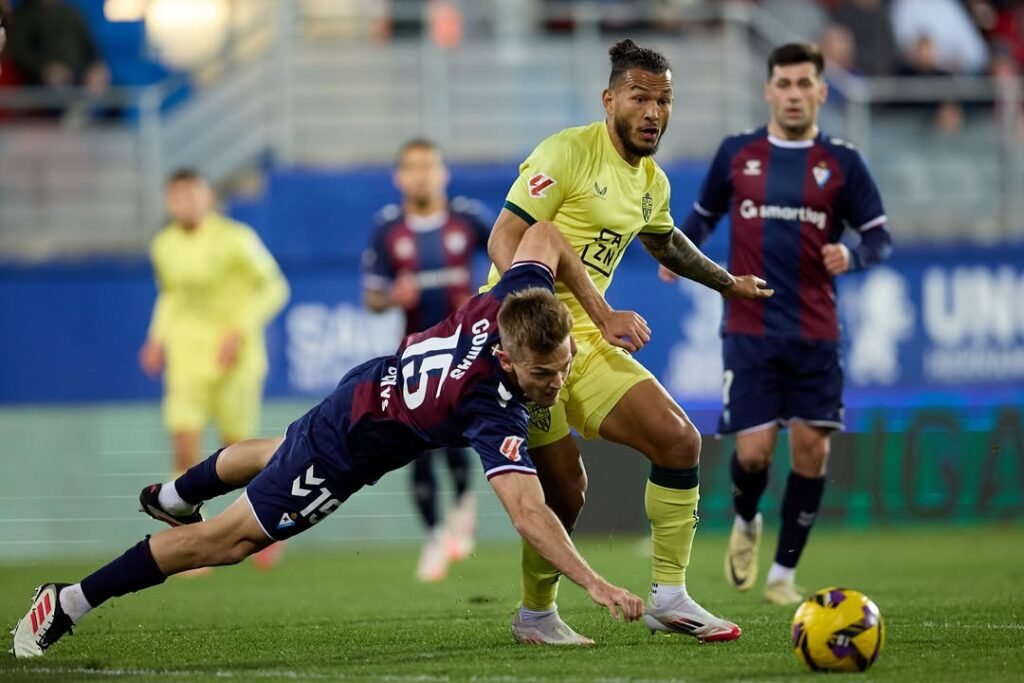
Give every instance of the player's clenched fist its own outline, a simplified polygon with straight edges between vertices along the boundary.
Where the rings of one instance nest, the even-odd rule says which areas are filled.
[[[823,261],[826,268],[830,275],[839,275],[848,271],[850,266],[850,254],[849,250],[845,245],[839,244],[826,244],[821,249]]]
[[[643,616],[644,610],[643,600],[626,589],[620,588],[600,579],[596,584],[588,589],[588,595],[596,603],[606,607],[613,619],[618,621],[620,617],[626,621],[634,621]]]
[[[649,342],[651,331],[645,319],[637,313],[632,311],[613,311],[604,319],[599,324],[604,339],[614,346],[619,347],[631,352],[636,352]]]
[[[722,291],[723,296],[729,298],[758,299],[770,298],[774,293],[773,289],[767,288],[765,281],[759,277],[752,275],[744,275],[742,276],[735,276],[733,284],[728,288]]]

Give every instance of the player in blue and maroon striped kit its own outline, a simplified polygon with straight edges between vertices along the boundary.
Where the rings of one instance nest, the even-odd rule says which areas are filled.
[[[283,438],[247,440],[220,450],[169,484],[148,486],[139,496],[144,513],[173,526],[144,540],[76,584],[44,583],[37,591],[31,607],[13,631],[13,653],[18,657],[40,656],[88,612],[113,597],[159,585],[168,576],[197,567],[237,563],[270,544],[300,534],[332,513],[351,495],[430,448],[471,445],[480,456],[487,477],[520,534],[567,577],[585,588],[594,601],[608,608],[612,616],[634,621],[643,615],[642,599],[598,576],[578,553],[555,514],[548,508],[527,449],[528,417],[525,401],[548,407],[556,402],[572,363],[574,344],[570,336],[573,319],[567,307],[554,296],[554,271],[596,319],[614,314],[623,325],[608,334],[633,335],[643,319],[631,312],[612,312],[594,286],[577,255],[552,223],[538,223],[523,237],[512,266],[492,290],[473,298],[439,325],[405,339],[395,355],[374,359],[350,371],[326,399],[290,426]],[[244,486],[246,491],[221,514],[205,522],[198,511],[204,501]]]
[[[460,197],[448,201],[447,190],[449,173],[440,150],[431,140],[416,138],[405,143],[398,152],[393,180],[401,195],[401,206],[391,204],[379,211],[370,244],[364,254],[363,297],[366,308],[379,312],[399,306],[406,318],[406,335],[416,333],[440,322],[472,296],[472,265],[474,254],[485,253],[492,218],[479,202]],[[414,500],[427,532],[415,575],[422,581],[438,581],[446,577],[449,561],[465,559],[473,549],[475,525],[475,497],[469,489],[469,456],[464,448],[445,448],[456,500],[445,527],[439,524],[437,493],[438,487],[433,468],[433,452],[425,452],[412,463],[412,488]]]
[[[834,277],[845,272],[863,269],[888,257],[891,241],[879,192],[861,156],[850,144],[822,134],[817,127],[817,110],[827,97],[822,55],[814,45],[788,44],[777,48],[769,58],[765,98],[772,112],[768,126],[724,139],[682,231],[700,246],[726,213],[731,218],[729,270],[759,275],[776,291],[773,298],[755,300],[727,299],[722,327],[724,371],[723,408],[718,431],[737,435],[731,466],[736,516],[725,565],[727,580],[739,590],[749,590],[755,583],[762,522],[758,508],[780,425],[789,427],[792,465],[782,504],[782,522],[775,559],[766,580],[765,597],[772,602],[788,605],[803,598],[794,581],[795,569],[822,501],[831,431],[842,428],[842,373]],[[852,250],[838,242],[846,227],[859,234],[859,245]]]

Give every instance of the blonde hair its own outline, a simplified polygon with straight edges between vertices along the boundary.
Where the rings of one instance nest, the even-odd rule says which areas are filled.
[[[527,349],[537,354],[548,354],[553,352],[569,337],[573,324],[573,318],[567,306],[550,291],[540,287],[532,287],[508,295],[502,303],[497,317],[502,347],[511,357],[522,358],[522,352]]]

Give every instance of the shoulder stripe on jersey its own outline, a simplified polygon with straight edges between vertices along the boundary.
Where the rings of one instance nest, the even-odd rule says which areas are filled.
[[[872,228],[878,227],[887,222],[887,216],[883,214],[883,215],[871,220],[855,229],[859,232],[862,232]]]
[[[485,477],[489,479],[495,476],[512,472],[518,472],[535,475],[537,474],[534,468],[518,465],[504,465],[485,471]]]
[[[695,201],[693,205],[694,210],[701,215],[705,217],[714,217],[716,214],[704,208],[700,203]]]
[[[543,268],[547,273],[551,275],[552,279],[554,279],[554,273],[550,267],[545,263],[533,260],[515,261],[510,267],[509,270],[522,266],[532,265]]]
[[[525,221],[528,225],[532,225],[537,222],[529,213],[511,201],[505,200],[504,207]]]

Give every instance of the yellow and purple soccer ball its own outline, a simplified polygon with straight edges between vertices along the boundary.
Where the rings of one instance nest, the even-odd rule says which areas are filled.
[[[812,671],[831,671],[864,672],[876,662],[884,644],[884,624],[879,610],[873,601],[859,591],[843,588],[826,588],[811,596],[800,605],[794,616],[792,626],[792,644],[797,658]]]

